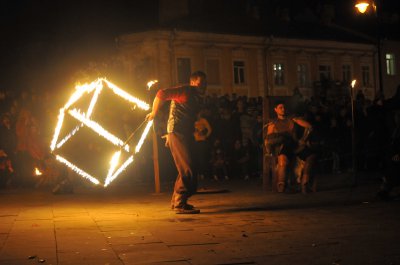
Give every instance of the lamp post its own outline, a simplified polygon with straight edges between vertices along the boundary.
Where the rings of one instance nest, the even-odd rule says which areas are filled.
[[[354,93],[354,88],[356,84],[356,80],[355,79],[351,82],[350,89],[351,111],[351,118],[352,122],[351,127],[352,147],[352,161],[353,181],[353,185],[356,186],[357,184],[357,177],[356,173],[357,163],[356,142],[355,127],[355,120]]]
[[[381,57],[381,44],[380,23],[380,10],[381,6],[379,0],[356,0],[355,5],[354,5],[356,9],[359,13],[367,15],[367,14],[371,14],[375,17],[376,25],[376,36],[375,34],[377,50],[378,58],[378,73],[379,91],[381,95],[383,92],[382,69],[381,64],[382,66]]]

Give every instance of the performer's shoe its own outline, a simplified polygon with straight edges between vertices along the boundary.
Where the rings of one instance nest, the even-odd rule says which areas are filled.
[[[174,210],[176,214],[196,214],[200,213],[200,210],[195,208],[193,205],[187,204],[182,207],[175,207]]]

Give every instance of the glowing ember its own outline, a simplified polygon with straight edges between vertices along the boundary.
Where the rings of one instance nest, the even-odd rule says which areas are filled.
[[[65,105],[59,110],[58,120],[50,147],[51,151],[55,153],[61,151],[60,148],[69,142],[69,140],[79,132],[82,127],[85,127],[96,133],[118,148],[115,152],[111,159],[107,174],[105,177],[104,186],[108,186],[113,180],[133,162],[133,157],[130,146],[126,142],[114,135],[97,122],[91,118],[93,112],[96,107],[98,108],[97,103],[102,91],[108,88],[117,96],[133,104],[134,108],[138,108],[145,111],[150,109],[150,106],[145,102],[131,95],[105,79],[100,78],[89,84],[80,85],[76,86],[76,90],[70,97]],[[67,166],[80,175],[95,184],[101,184],[98,179],[80,168],[59,154],[56,154],[56,159]],[[61,132],[66,115],[79,122],[79,125],[75,126],[70,132],[60,138]],[[134,155],[139,151],[152,125],[152,120],[146,124],[146,125],[136,145]],[[90,94],[91,98],[89,105],[85,113],[77,109],[76,103],[80,102],[81,97],[86,94]],[[119,162],[123,156],[127,160]],[[122,156],[122,152],[126,155]]]

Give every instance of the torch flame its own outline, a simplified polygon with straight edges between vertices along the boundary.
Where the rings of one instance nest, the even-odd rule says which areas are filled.
[[[158,80],[152,80],[147,83],[148,90],[150,90],[150,89],[154,84],[158,83]]]
[[[38,176],[42,175],[42,173],[36,166],[35,168],[35,175]]]
[[[356,79],[355,79],[351,82],[351,86],[353,89],[356,83]]]

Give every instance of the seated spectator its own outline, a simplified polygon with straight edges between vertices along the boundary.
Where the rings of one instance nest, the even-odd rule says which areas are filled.
[[[284,102],[280,101],[275,103],[274,111],[275,111],[277,118],[267,125],[266,147],[267,151],[277,157],[277,167],[276,172],[277,192],[284,192],[289,181],[287,172],[292,164],[295,156],[295,149],[297,146],[297,141],[295,133],[295,124],[305,128],[304,133],[308,135],[311,124],[304,120],[299,118],[293,118],[287,116]]]

